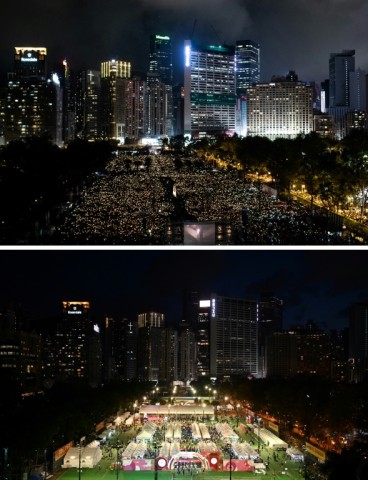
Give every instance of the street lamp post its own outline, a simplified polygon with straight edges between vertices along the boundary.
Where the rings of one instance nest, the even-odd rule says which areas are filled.
[[[46,480],[47,474],[47,450],[45,447],[44,452],[44,461],[43,472],[43,476],[44,480]]]
[[[119,480],[119,451],[122,446],[122,445],[118,443],[117,442],[115,446],[116,448],[116,480]]]
[[[158,453],[158,449],[160,446],[160,444],[159,446],[155,440],[154,445],[154,456],[155,454],[154,463],[154,479],[157,480],[158,478],[158,466],[157,461]]]
[[[81,444],[79,441],[78,448],[78,480],[81,480]]]
[[[232,478],[232,447],[231,443],[228,444],[229,454],[229,479],[231,480]]]

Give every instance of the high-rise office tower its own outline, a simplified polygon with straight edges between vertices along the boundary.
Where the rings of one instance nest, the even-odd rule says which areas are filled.
[[[183,123],[184,117],[184,86],[180,84],[174,85],[173,90],[173,136],[183,135],[184,131],[184,127]]]
[[[105,315],[101,324],[102,352],[102,379],[103,383],[108,383],[119,378],[118,372],[120,364],[119,365],[118,353],[116,350],[116,345],[121,343],[121,336],[117,330],[115,323],[115,319]]]
[[[47,66],[46,61],[47,49],[43,47],[15,47],[14,64],[14,72],[9,76],[5,104],[5,126],[4,137],[8,141],[34,136],[49,135],[55,143],[59,143],[58,122],[58,106],[57,98],[60,85],[57,77],[53,75],[52,79],[47,79]]]
[[[135,140],[136,142],[147,135],[147,124],[148,120],[147,107],[147,82],[138,76],[134,76],[134,77],[125,81],[125,138],[129,138],[130,141]]]
[[[360,110],[350,110],[346,115],[346,134],[347,134],[352,130],[354,129],[367,130],[368,124],[368,116],[367,112]]]
[[[349,74],[355,70],[355,50],[344,50],[340,53],[334,53],[330,54],[329,63],[329,107],[350,107],[349,88]]]
[[[133,323],[127,319],[123,319],[123,323],[124,341],[123,349],[124,361],[122,366],[123,368],[123,378],[127,381],[131,381],[137,379],[137,359],[138,355],[137,348],[137,328],[138,330],[137,322]]]
[[[261,294],[259,302],[259,330],[260,340],[264,340],[266,336],[270,335],[275,332],[281,332],[283,329],[283,300],[278,298],[271,292],[266,292]]]
[[[150,38],[149,67],[149,72],[157,73],[162,82],[168,85],[172,85],[173,81],[173,74],[172,51],[171,38],[168,36],[158,35],[153,34]]]
[[[291,332],[276,332],[266,337],[265,350],[265,375],[266,377],[287,378],[294,377],[297,373],[297,336]]]
[[[194,330],[196,328],[197,322],[200,295],[198,291],[193,289],[187,289],[183,291],[183,321],[186,327],[190,327]]]
[[[47,48],[43,47],[15,47],[14,64],[14,72],[17,78],[27,78],[31,77],[45,80],[47,76]]]
[[[235,73],[235,48],[230,46],[196,46],[190,40],[186,40],[184,50],[184,134],[197,138],[202,136],[228,133],[232,135],[236,130],[236,96]]]
[[[253,136],[262,136],[267,137],[272,140],[279,137],[288,138],[294,138],[300,134],[309,134],[313,129],[313,93],[312,88],[301,82],[292,81],[288,81],[280,79],[274,82],[258,84],[248,88],[247,101],[247,125],[248,135]]]
[[[147,136],[154,138],[171,137],[173,134],[173,74],[172,51],[171,39],[169,36],[153,34],[150,38],[149,67],[149,72],[147,76],[148,109]]]
[[[329,104],[329,80],[327,79],[322,82],[321,83],[321,112],[324,113],[328,112]]]
[[[138,315],[138,347],[137,351],[139,352],[137,364],[139,381],[159,381],[160,360],[162,353],[162,332],[165,325],[165,316],[163,313],[153,312],[147,312]]]
[[[349,92],[350,108],[355,110],[362,111],[366,111],[367,105],[367,83],[366,81],[367,73],[359,68],[353,72],[349,72]]]
[[[154,312],[153,311],[144,313],[138,315],[138,328],[141,328],[149,326],[152,327],[161,328],[165,326],[165,315],[162,313]]]
[[[76,138],[79,133],[76,126],[77,108],[78,101],[77,96],[79,92],[78,83],[79,80],[77,72],[71,69],[66,59],[65,59],[57,65],[55,71],[59,81],[62,94],[62,141],[67,144]]]
[[[130,78],[131,74],[131,66],[130,62],[112,59],[114,60],[101,62],[101,137],[109,139],[115,139],[123,142],[125,129],[124,120],[125,113],[124,109],[125,101],[125,79]]]
[[[309,321],[307,324],[299,326],[299,325],[289,330],[289,333],[295,334],[297,339],[297,374],[317,375],[322,377],[329,378],[331,370],[330,339],[328,334],[316,325],[313,321]]]
[[[85,301],[63,301],[63,307],[62,320],[58,326],[56,336],[57,354],[57,359],[59,375],[63,378],[75,378],[88,379],[89,337],[93,327],[90,318],[90,303]]]
[[[267,337],[276,332],[282,332],[283,328],[283,301],[277,297],[272,293],[266,292],[268,293],[262,293],[260,298],[259,305],[258,330],[259,356],[259,375],[264,378],[266,370],[265,363],[266,357],[265,352]]]
[[[353,372],[350,379],[355,382],[360,381],[364,378],[366,378],[368,373],[368,303],[354,303],[349,310],[349,354],[350,362],[353,366]]]
[[[125,318],[121,319],[117,319],[105,316],[101,325],[101,333],[103,344],[103,381],[107,383],[112,380],[129,381],[136,379],[137,375],[136,369],[137,357],[137,322],[132,322]]]
[[[102,367],[103,357],[100,327],[97,323],[94,323],[89,330],[87,337],[87,377],[89,385],[95,388],[101,386],[102,382]]]
[[[313,129],[318,135],[322,137],[334,139],[336,134],[336,127],[334,118],[332,115],[322,114],[315,114],[313,119],[314,125]]]
[[[166,328],[162,329],[161,328],[160,343],[159,376],[160,381],[172,383],[178,379],[178,365],[179,353],[178,332],[172,328]]]
[[[182,318],[179,323],[178,327],[179,349],[179,360],[178,364],[179,378],[182,381],[186,382],[197,379],[197,340],[196,336],[199,305],[199,292],[196,290],[187,289],[183,291],[183,309]]]
[[[37,391],[41,385],[41,368],[42,364],[41,359],[42,346],[41,341],[41,336],[33,332],[28,331],[21,309],[11,306],[7,306],[0,314],[0,373],[9,378],[17,382],[22,392],[28,392]]]
[[[251,40],[236,41],[235,52],[236,80],[236,91],[238,96],[244,95],[249,87],[256,83],[260,83],[260,45]]]
[[[195,334],[191,328],[182,328],[179,332],[179,360],[178,365],[179,379],[184,382],[190,382],[197,379],[196,357],[197,353],[196,342]]]
[[[211,366],[210,357],[211,353],[210,346],[211,338],[210,340],[211,328],[211,299],[203,299],[199,301],[199,307],[197,313],[196,327],[195,330],[197,355],[196,353],[196,363],[197,377],[208,377],[211,372]]]
[[[331,377],[332,381],[344,382],[348,381],[348,360],[349,338],[349,330],[347,327],[341,330],[332,330],[330,333],[331,366]]]
[[[153,138],[161,138],[165,136],[171,137],[173,134],[172,119],[172,86],[164,83],[157,73],[147,73],[147,136]]]
[[[77,136],[89,140],[97,140],[100,136],[100,103],[101,81],[101,75],[100,71],[84,69],[78,73],[78,76],[76,98],[76,115],[75,128]]]
[[[226,297],[212,294],[210,307],[211,311],[210,328],[210,377],[222,380],[227,380],[233,375],[250,375],[258,377],[258,309],[257,302],[253,300],[242,299]]]

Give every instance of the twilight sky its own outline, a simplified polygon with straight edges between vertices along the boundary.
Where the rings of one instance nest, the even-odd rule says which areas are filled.
[[[137,314],[149,310],[155,310],[165,313],[169,323],[181,319],[183,289],[190,288],[241,298],[256,299],[261,291],[272,291],[285,301],[285,327],[313,319],[325,329],[347,327],[347,309],[354,301],[368,301],[368,250],[363,250],[197,250],[127,250],[0,250],[0,261],[1,286],[0,293],[0,310],[7,301],[19,302],[32,318],[50,318],[61,315],[61,304],[62,300],[79,301],[90,301],[92,313],[97,317],[107,314],[117,318],[125,317],[135,320]]]
[[[50,66],[56,61],[61,61],[66,57],[71,68],[99,68],[100,62],[114,57],[131,61],[134,70],[147,71],[148,62],[149,34],[154,33],[171,35],[174,46],[174,66],[180,65],[183,40],[191,37],[195,21],[193,40],[203,44],[235,43],[235,41],[249,38],[261,44],[261,76],[263,81],[269,81],[273,74],[285,74],[290,70],[295,70],[303,81],[321,81],[328,77],[328,61],[330,53],[348,49],[356,49],[356,67],[368,70],[368,0],[102,0],[40,0],[24,1],[1,0],[0,54],[0,72],[12,71],[14,46],[44,46],[48,48]]]

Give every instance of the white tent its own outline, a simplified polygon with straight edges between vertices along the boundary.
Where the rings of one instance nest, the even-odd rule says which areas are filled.
[[[62,468],[79,468],[79,466],[82,468],[92,468],[98,464],[102,457],[102,452],[99,446],[97,447],[85,447],[80,449],[79,447],[74,447],[70,448],[64,458]]]
[[[144,416],[155,416],[168,417],[169,419],[176,418],[183,416],[204,417],[204,416],[214,418],[214,407],[211,405],[182,405],[175,404],[171,405],[142,405],[140,408],[140,414]]]
[[[146,443],[153,440],[153,432],[143,430],[137,434],[136,438],[136,442],[146,442]]]
[[[293,447],[291,447],[286,450],[287,455],[290,456],[291,459],[295,461],[304,461],[304,456],[302,452],[301,452],[297,449]]]
[[[259,428],[254,428],[254,433],[258,436],[259,434],[259,436],[263,443],[264,443],[275,449],[284,449],[286,450],[288,446],[289,445],[274,434],[268,430],[263,428],[257,429]]]

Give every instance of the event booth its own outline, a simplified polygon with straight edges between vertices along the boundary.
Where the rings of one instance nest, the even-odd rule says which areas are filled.
[[[102,452],[100,446],[82,447],[73,447],[69,449],[65,456],[63,461],[62,468],[92,468],[96,466],[102,457]]]

